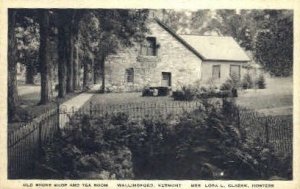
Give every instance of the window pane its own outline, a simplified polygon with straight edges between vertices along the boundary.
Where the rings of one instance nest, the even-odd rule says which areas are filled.
[[[212,75],[213,79],[219,79],[221,75],[220,74],[220,65],[213,65]]]
[[[150,56],[156,56],[156,38],[154,37],[148,37],[147,39],[146,37],[146,41],[145,44],[143,44],[141,45],[141,49],[140,53],[141,55]]]
[[[230,75],[233,77],[238,77],[236,78],[240,79],[240,66],[238,65],[230,65]]]

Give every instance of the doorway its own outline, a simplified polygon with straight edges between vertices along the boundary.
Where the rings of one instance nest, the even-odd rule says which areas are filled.
[[[162,86],[167,87],[171,86],[171,73],[169,72],[162,72]]]

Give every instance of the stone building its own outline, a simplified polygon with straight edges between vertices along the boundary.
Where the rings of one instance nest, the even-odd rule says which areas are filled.
[[[239,45],[236,43],[232,37],[185,35],[178,35],[167,26],[157,19],[149,24],[150,31],[144,43],[134,45],[134,47],[122,49],[116,54],[107,57],[105,63],[106,89],[114,92],[133,91],[139,91],[148,86],[154,87],[159,86],[171,86],[173,91],[184,85],[194,84],[195,82],[199,82],[204,85],[212,82],[218,86],[229,78],[230,74],[234,73],[240,77],[244,74],[243,64],[244,65],[251,60],[249,58]]]

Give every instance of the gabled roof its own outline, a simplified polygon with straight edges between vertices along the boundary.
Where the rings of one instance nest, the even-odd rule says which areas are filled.
[[[188,35],[179,35],[170,28],[161,22],[160,20],[156,19],[157,23],[167,31],[179,41],[196,55],[203,60],[210,61],[228,61],[243,62],[247,62],[251,60],[246,53],[237,43],[232,37],[228,36],[210,36]]]
[[[184,40],[196,50],[207,60],[214,60],[235,61],[250,61],[250,59],[246,53],[237,43],[232,37],[228,36],[208,36],[186,35],[180,35]]]

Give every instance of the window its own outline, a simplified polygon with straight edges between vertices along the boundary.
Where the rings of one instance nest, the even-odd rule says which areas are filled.
[[[220,70],[220,65],[213,65],[212,74],[212,78],[215,79],[220,79],[221,75]]]
[[[141,49],[140,54],[146,56],[156,56],[156,38],[154,37],[147,37],[145,42],[141,45]]]
[[[125,75],[126,74],[125,78],[126,76],[126,80],[128,83],[132,83],[134,80],[134,69],[132,68],[127,68],[129,69],[126,69],[125,73],[126,71]]]
[[[240,79],[240,65],[230,65],[230,76],[233,77],[237,77],[237,79]]]

